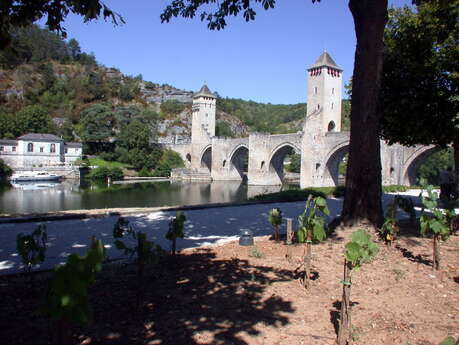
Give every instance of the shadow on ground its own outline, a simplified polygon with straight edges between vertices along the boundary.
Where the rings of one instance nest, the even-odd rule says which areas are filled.
[[[237,259],[217,260],[209,249],[198,249],[194,255],[169,257],[156,267],[145,277],[143,287],[143,302],[138,309],[136,305],[137,287],[135,267],[123,265],[110,265],[102,274],[104,279],[99,279],[91,291],[91,298],[94,308],[94,322],[88,327],[75,329],[74,337],[75,343],[106,344],[196,344],[201,343],[246,345],[248,338],[255,337],[263,344],[263,335],[260,331],[260,325],[277,328],[289,323],[289,314],[294,312],[291,303],[277,296],[264,293],[271,283],[293,280],[293,272],[286,270],[277,270],[267,267],[249,265],[247,261]],[[26,344],[45,344],[44,339],[51,339],[46,321],[33,314],[36,302],[26,300],[31,298],[23,284],[23,294],[19,293],[16,286],[2,284],[0,290],[4,296],[12,290],[17,291],[0,305],[0,315],[4,315],[1,328],[6,331],[2,336],[4,343]],[[22,297],[22,303],[15,302]]]

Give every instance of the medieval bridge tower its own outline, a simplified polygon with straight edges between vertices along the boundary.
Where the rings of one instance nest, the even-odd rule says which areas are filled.
[[[175,176],[188,179],[239,180],[247,179],[248,185],[280,185],[284,179],[284,160],[287,155],[293,152],[301,153],[301,163],[300,182],[301,188],[338,185],[338,168],[349,147],[349,132],[341,132],[342,70],[327,52],[323,52],[312,66],[307,69],[308,77],[307,108],[302,132],[272,135],[265,133],[252,133],[246,138],[224,138],[215,136],[216,118],[216,97],[205,84],[193,97],[192,116],[191,144],[173,145],[168,146],[179,153],[188,161],[190,169],[181,172]],[[399,145],[389,145],[381,140],[382,179],[384,184],[394,184],[409,185],[414,183],[416,169],[423,160],[439,148],[432,146],[422,146],[406,147]],[[248,169],[245,163],[248,159]]]

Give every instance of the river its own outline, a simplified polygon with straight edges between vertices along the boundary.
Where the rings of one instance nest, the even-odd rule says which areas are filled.
[[[40,213],[65,210],[110,208],[123,207],[150,207],[172,205],[187,205],[226,202],[241,202],[254,195],[286,189],[295,188],[295,185],[275,186],[248,186],[236,181],[200,182],[157,182],[122,184],[114,184],[110,186],[93,184],[77,180],[67,180],[60,183],[23,184],[12,187],[3,187],[0,191],[0,213],[5,214]]]

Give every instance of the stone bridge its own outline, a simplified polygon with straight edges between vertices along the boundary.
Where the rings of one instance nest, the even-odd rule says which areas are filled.
[[[341,132],[341,105],[342,71],[325,51],[308,70],[308,113],[306,113],[302,131],[296,133],[275,135],[254,133],[245,138],[224,138],[215,136],[215,122],[216,97],[205,84],[193,97],[193,110],[191,143],[182,145],[168,145],[168,147],[178,152],[186,162],[188,167],[187,178],[195,175],[198,180],[205,176],[209,179],[218,180],[242,180],[246,178],[249,185],[260,186],[270,186],[282,184],[284,177],[284,158],[292,152],[301,154],[300,184],[302,188],[309,187],[334,186],[338,185],[339,165],[349,150],[349,132]],[[382,182],[386,185],[396,184],[411,185],[415,183],[416,170],[427,157],[439,149],[433,146],[423,146],[405,147],[401,145],[389,145],[381,140]]]

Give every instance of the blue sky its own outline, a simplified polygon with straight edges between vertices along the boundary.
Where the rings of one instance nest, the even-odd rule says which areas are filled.
[[[173,19],[170,23],[161,24],[159,16],[168,1],[164,0],[105,0],[106,5],[122,15],[127,24],[115,27],[111,23],[102,21],[84,23],[81,17],[69,15],[65,24],[69,38],[76,38],[85,52],[94,52],[98,61],[108,67],[115,67],[129,75],[142,75],[145,80],[161,84],[166,83],[185,90],[197,90],[205,82],[222,96],[275,104],[288,104],[306,102],[306,70],[322,52],[325,48],[344,71],[343,80],[348,81],[352,73],[355,47],[355,36],[352,18],[346,0],[324,0],[313,5],[311,0],[278,0],[275,9],[267,11],[259,8],[255,22],[246,23],[242,17],[231,18],[226,29],[219,31],[209,31],[206,24],[197,19]],[[410,4],[410,0],[388,0],[395,7]]]

